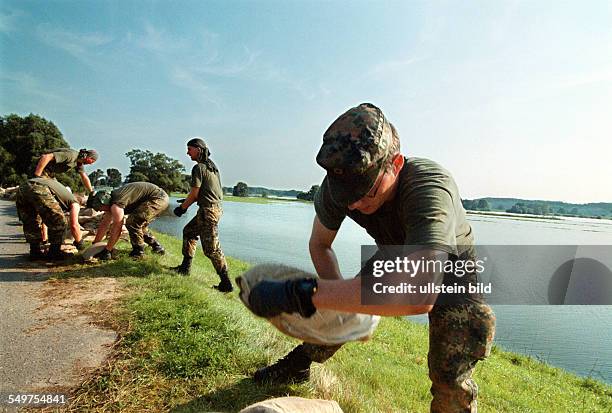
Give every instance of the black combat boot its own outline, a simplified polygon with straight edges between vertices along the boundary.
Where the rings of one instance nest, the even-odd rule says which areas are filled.
[[[153,241],[153,242],[149,244],[152,248],[152,252],[159,255],[163,255],[165,254],[165,250],[161,244],[156,240]]]
[[[39,243],[30,243],[30,247],[29,260],[33,261],[44,260],[46,259],[46,254],[44,254],[41,248],[41,244]]]
[[[192,258],[191,257],[183,256],[183,260],[181,264],[180,265],[175,267],[171,267],[171,269],[177,272],[182,275],[186,276],[190,275],[191,266],[192,262]]]
[[[140,258],[144,257],[145,252],[144,251],[144,245],[132,245],[132,250],[129,254],[130,257],[135,258]]]
[[[266,383],[301,383],[309,380],[310,372],[310,366],[312,361],[305,353],[303,349],[303,345],[299,345],[283,358],[271,365],[260,369],[256,371],[253,377],[255,382]]]
[[[60,261],[73,257],[73,253],[68,253],[61,250],[61,244],[57,243],[59,244],[51,244],[47,256],[46,255],[47,260],[54,261]]]
[[[221,282],[216,286],[214,286],[214,288],[221,292],[231,292],[233,291],[233,287],[231,282],[229,278],[227,268],[223,268],[218,274],[220,278]]]

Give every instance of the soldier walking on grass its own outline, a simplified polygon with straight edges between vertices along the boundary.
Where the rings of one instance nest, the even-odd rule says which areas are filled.
[[[228,266],[218,238],[218,223],[222,214],[221,202],[223,195],[219,171],[216,165],[210,158],[210,152],[202,138],[195,137],[187,142],[187,155],[197,164],[192,168],[191,177],[191,189],[188,195],[174,211],[175,215],[180,217],[185,213],[192,203],[197,202],[199,207],[196,216],[183,228],[183,245],[182,249],[183,259],[181,265],[172,268],[183,275],[190,275],[192,261],[196,251],[198,237],[200,238],[204,253],[211,261],[221,281],[215,288],[222,292],[231,292],[233,288],[228,275]]]
[[[115,244],[120,239],[125,214],[130,214],[124,222],[129,234],[132,250],[129,257],[139,258],[144,256],[145,243],[152,247],[153,252],[157,254],[164,254],[165,250],[148,228],[150,223],[167,209],[169,202],[167,193],[154,184],[146,182],[132,182],[111,191],[101,190],[89,199],[87,206],[99,211],[106,211],[100,223],[93,243],[100,242],[105,236],[110,225],[111,229],[107,247],[93,257],[103,260],[111,259],[111,252]]]
[[[88,165],[94,163],[98,158],[98,153],[94,150],[81,149],[78,151],[66,148],[60,148],[44,154],[40,157],[34,172],[35,177],[55,178],[55,174],[66,172],[71,169],[76,170],[80,176],[83,184],[89,193],[93,193],[93,188],[85,171],[83,165]]]
[[[432,161],[420,158],[406,158],[400,154],[399,136],[380,109],[371,104],[361,104],[340,116],[325,132],[317,161],[327,172],[314,201],[316,213],[309,243],[311,257],[320,279],[303,279],[284,281],[264,281],[255,286],[249,297],[250,307],[258,315],[269,318],[284,312],[310,317],[319,309],[393,316],[429,314],[429,346],[428,363],[432,394],[431,411],[437,413],[476,412],[477,385],[471,378],[477,362],[489,356],[494,333],[495,315],[480,295],[467,293],[460,296],[433,293],[423,296],[385,295],[383,305],[364,305],[360,278],[342,279],[332,244],[343,221],[347,216],[365,229],[374,238],[381,254],[385,245],[418,246],[418,252],[406,253],[405,258],[417,261],[421,257],[433,257],[438,260],[475,260],[474,237],[463,208],[457,187],[450,173]],[[274,365],[257,370],[254,377],[256,381],[296,382],[308,380],[311,362],[323,362],[334,354],[341,346],[325,346],[303,343]],[[439,272],[435,269],[427,273],[418,272],[413,279],[400,271],[388,276],[397,282],[423,280],[440,285],[449,285],[458,280],[459,274]],[[475,282],[477,273],[463,274],[465,282]],[[362,270],[364,281],[370,280],[367,271]]]
[[[17,193],[16,206],[23,225],[23,229],[26,240],[30,245],[30,260],[43,260],[60,261],[73,255],[60,250],[64,239],[64,234],[66,227],[66,221],[64,213],[69,211],[70,229],[74,239],[74,244],[78,250],[82,250],[84,246],[78,220],[80,204],[75,195],[55,179],[43,178],[33,178],[20,186]],[[44,223],[48,228],[48,237],[50,244],[48,253],[44,254],[41,248],[42,236],[41,228]]]

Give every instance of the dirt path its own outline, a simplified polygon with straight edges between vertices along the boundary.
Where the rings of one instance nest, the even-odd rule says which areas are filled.
[[[64,391],[80,383],[87,373],[101,364],[107,356],[116,338],[116,332],[100,326],[95,316],[104,307],[112,306],[119,294],[119,289],[115,279],[99,277],[90,279],[73,278],[65,279],[49,279],[58,268],[48,267],[43,263],[31,263],[27,261],[28,244],[24,240],[20,225],[16,217],[14,203],[0,200],[0,396],[5,396],[9,393]],[[0,411],[6,411],[10,408],[0,401]]]

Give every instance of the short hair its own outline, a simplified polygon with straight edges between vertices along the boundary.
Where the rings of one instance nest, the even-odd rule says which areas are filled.
[[[400,153],[400,140],[399,135],[396,129],[393,124],[389,122],[391,128],[392,134],[392,138],[389,152],[389,156],[384,167],[386,171],[393,171],[393,159],[396,155]]]

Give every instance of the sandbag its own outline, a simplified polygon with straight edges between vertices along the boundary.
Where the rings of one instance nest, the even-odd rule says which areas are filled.
[[[313,399],[307,399],[299,397],[280,397],[259,402],[249,406],[240,411],[239,413],[341,413],[343,412],[337,402],[331,400]]]
[[[100,252],[106,247],[107,243],[105,242],[99,242],[92,245],[85,250],[83,251],[82,256],[86,261],[92,259],[94,255]]]
[[[267,320],[286,335],[314,344],[327,345],[336,345],[351,341],[364,341],[370,338],[379,322],[380,317],[371,315],[340,312],[331,310],[319,310],[309,318],[305,318],[298,314],[282,314]],[[308,277],[315,278],[317,276],[292,267],[279,264],[262,264],[253,267],[236,280],[241,290],[239,296],[244,305],[250,309],[249,302],[249,294],[253,287],[263,280],[283,280]]]

